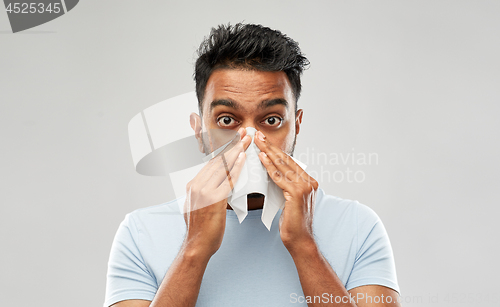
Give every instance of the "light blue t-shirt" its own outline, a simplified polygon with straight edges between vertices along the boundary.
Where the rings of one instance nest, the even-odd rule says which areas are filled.
[[[269,232],[260,219],[263,210],[250,210],[245,220],[240,224],[235,213],[231,210],[227,210],[226,229],[221,247],[211,258],[204,274],[196,306],[274,306],[308,306],[297,302],[303,294],[297,271],[292,258],[280,239],[278,224],[281,211],[277,213]],[[325,194],[320,187],[317,194],[313,224],[314,235],[320,250],[347,289],[370,284],[383,285],[399,292],[392,250],[388,236],[382,222],[373,210],[357,201],[347,200]],[[183,216],[179,214],[176,200],[163,204],[136,210],[128,214],[120,225],[113,242],[108,266],[105,307],[122,300],[137,299],[152,300],[170,265],[176,256],[183,241],[186,228]]]

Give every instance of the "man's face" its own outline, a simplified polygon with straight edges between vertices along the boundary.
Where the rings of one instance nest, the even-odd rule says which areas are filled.
[[[202,105],[203,111],[203,121],[192,127],[198,135],[200,129],[210,134],[211,129],[230,129],[236,131],[240,128],[252,127],[262,132],[270,142],[289,155],[293,155],[296,137],[302,117],[302,109],[295,113],[294,96],[288,78],[283,71],[271,72],[251,70],[220,69],[213,72],[208,80]],[[216,150],[205,141],[202,146],[206,154]]]

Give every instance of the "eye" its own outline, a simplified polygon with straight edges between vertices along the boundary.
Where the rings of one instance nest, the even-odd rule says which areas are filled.
[[[282,121],[282,119],[280,117],[276,116],[272,116],[267,118],[264,120],[264,123],[268,125],[273,127],[277,127],[281,125]]]
[[[222,116],[217,119],[217,123],[222,127],[227,127],[235,123],[235,119],[229,116]]]

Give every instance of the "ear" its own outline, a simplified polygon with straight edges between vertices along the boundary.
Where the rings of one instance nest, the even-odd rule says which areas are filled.
[[[199,148],[200,152],[205,153],[203,144],[202,139],[202,131],[201,118],[198,114],[194,113],[190,113],[190,124],[194,132],[199,145]]]
[[[296,114],[295,125],[296,135],[299,134],[300,129],[300,125],[302,121],[303,110],[302,109],[298,109]]]

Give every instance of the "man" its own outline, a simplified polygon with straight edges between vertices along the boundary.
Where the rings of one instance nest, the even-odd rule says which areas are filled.
[[[116,235],[110,256],[105,306],[127,307],[138,306],[272,306],[304,305],[313,306],[398,306],[398,289],[391,246],[382,222],[372,210],[357,202],[326,195],[315,180],[291,159],[304,112],[296,106],[301,91],[300,76],[308,61],[301,53],[298,44],[278,31],[257,25],[238,24],[234,26],[218,26],[201,45],[195,71],[196,90],[201,115],[191,114],[191,125],[203,151],[208,154],[218,147],[212,140],[206,141],[202,135],[215,129],[231,129],[239,132],[239,142],[228,151],[211,159],[187,186],[185,199],[137,210],[127,215]],[[257,130],[253,140],[261,151],[259,158],[271,178],[283,191],[285,205],[275,218],[269,232],[259,220],[264,201],[261,195],[248,195],[248,217],[240,224],[226,200],[238,178],[245,160],[245,152],[252,140],[246,133],[247,126]],[[176,205],[177,201],[184,201],[185,216],[165,214],[167,206]]]

